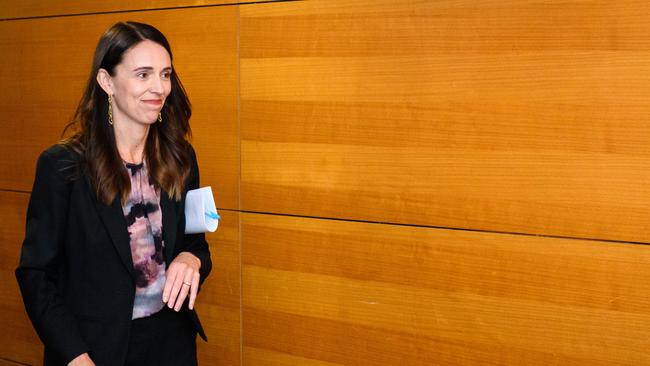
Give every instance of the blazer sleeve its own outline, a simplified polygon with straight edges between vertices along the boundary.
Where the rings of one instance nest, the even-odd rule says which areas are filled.
[[[208,244],[203,233],[196,233],[198,234],[183,234],[183,247],[182,251],[186,251],[195,255],[201,261],[201,266],[199,270],[200,278],[200,283],[202,283],[210,273],[212,267],[212,263]],[[191,168],[183,195],[182,214],[182,218],[179,232],[184,233],[185,229],[185,214],[184,216],[185,201],[186,193],[190,190],[199,188],[200,178],[198,164],[194,150],[190,145],[191,155]]]
[[[66,364],[79,355],[89,351],[81,335],[76,320],[66,307],[57,286],[61,271],[64,234],[66,225],[70,191],[69,181],[62,177],[60,159],[50,149],[41,154],[37,162],[35,179],[27,210],[26,233],[22,248],[19,266],[15,271],[27,313],[44,345],[59,355]]]

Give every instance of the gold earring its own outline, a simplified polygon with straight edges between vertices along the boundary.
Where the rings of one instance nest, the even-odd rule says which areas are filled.
[[[112,104],[113,98],[112,100],[112,95],[109,94],[108,99],[108,121],[110,125],[113,125],[113,115]]]
[[[162,118],[161,113],[159,113],[158,118],[158,122],[162,123]]]

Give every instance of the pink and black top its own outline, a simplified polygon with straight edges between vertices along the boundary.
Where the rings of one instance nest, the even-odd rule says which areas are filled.
[[[162,295],[165,282],[165,264],[163,256],[164,243],[162,233],[162,213],[160,207],[160,190],[149,183],[148,171],[145,162],[138,164],[125,163],[131,182],[131,190],[128,200],[122,209],[127,223],[130,240],[130,245],[133,263],[136,275],[136,291],[132,319],[141,318],[154,314],[163,308]]]

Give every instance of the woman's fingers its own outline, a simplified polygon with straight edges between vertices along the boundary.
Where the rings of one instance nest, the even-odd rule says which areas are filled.
[[[168,304],[173,303],[176,297],[177,291],[172,299],[172,292],[174,285],[176,277],[176,267],[175,263],[172,263],[166,272],[166,276],[165,285],[163,291],[163,302]]]
[[[179,276],[176,278],[182,278],[181,285],[178,296],[176,300],[176,304],[172,306],[174,306],[174,310],[178,312],[181,308],[191,288],[191,280],[193,271],[189,267],[183,276]]]
[[[191,283],[191,289],[189,303],[189,309],[193,309],[194,305],[198,292],[200,276],[198,272],[194,272]]]
[[[163,292],[163,302],[167,303],[168,307],[180,312],[182,306],[189,293],[189,308],[192,309],[198,292],[200,276],[198,269],[200,263],[192,254],[183,252],[170,264],[166,274],[166,280]]]
[[[170,271],[168,271],[167,276],[165,287],[166,291],[168,288],[167,306],[170,308],[174,308],[175,304],[176,304],[179,293],[182,287],[182,277],[178,275],[177,271],[172,271],[170,265]]]
[[[171,282],[171,288],[169,300],[167,303],[168,307],[178,311],[184,300],[187,295],[187,287],[189,286],[184,285],[184,276],[183,271],[177,269],[173,274],[173,278],[168,278],[167,281]]]

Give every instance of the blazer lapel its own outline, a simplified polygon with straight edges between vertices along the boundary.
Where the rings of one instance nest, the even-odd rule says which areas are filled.
[[[119,196],[115,198],[110,205],[106,205],[100,202],[96,197],[92,189],[89,181],[87,179],[87,187],[90,191],[98,214],[105,227],[118,254],[130,275],[135,279],[135,274],[130,245],[130,239]]]
[[[165,261],[168,267],[174,255],[174,250],[177,233],[177,223],[176,202],[172,201],[168,196],[167,193],[161,190],[160,198],[160,202],[162,213],[162,220],[164,247]]]

